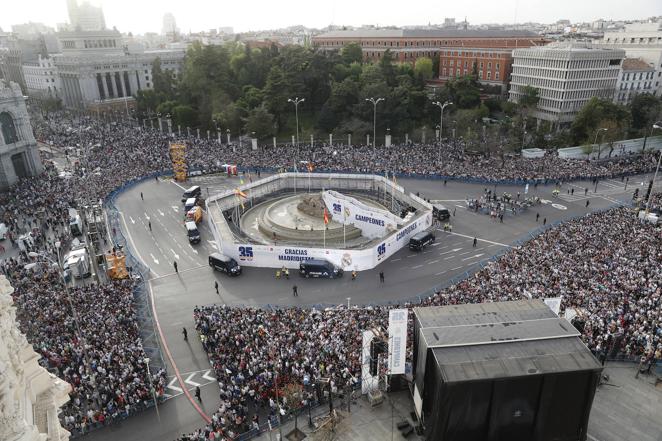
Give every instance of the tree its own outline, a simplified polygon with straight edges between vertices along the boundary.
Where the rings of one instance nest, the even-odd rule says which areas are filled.
[[[182,127],[189,127],[193,126],[196,122],[196,115],[194,111],[191,106],[185,105],[177,105],[171,108],[171,115],[175,126],[179,125]]]
[[[634,97],[629,106],[632,123],[632,129],[637,131],[634,135],[647,135],[654,123],[659,119],[662,114],[662,101],[661,99],[650,94],[639,94]]]
[[[580,145],[589,142],[593,143],[593,138],[597,129],[600,128],[600,124],[606,121],[613,121],[619,128],[619,136],[624,133],[624,128],[628,127],[630,115],[628,111],[622,106],[618,105],[607,99],[593,97],[584,105],[575,118],[570,129],[574,145]]]
[[[268,111],[265,106],[260,106],[250,111],[250,112],[246,120],[245,128],[247,133],[255,133],[255,137],[259,139],[264,139],[274,135],[274,116],[270,113]]]
[[[153,90],[158,94],[162,94],[168,99],[172,99],[174,96],[174,81],[172,71],[167,69],[164,71],[161,67],[161,61],[159,57],[156,57],[152,63],[152,74]]]
[[[357,43],[350,43],[342,48],[341,53],[341,57],[342,61],[345,65],[349,65],[355,62],[360,64],[363,60],[363,56],[362,49]]]
[[[480,90],[479,85],[475,78],[468,76],[464,76],[452,79],[445,84],[449,98],[459,109],[469,109],[477,107],[480,103]]]
[[[417,58],[414,68],[415,75],[419,78],[425,80],[430,80],[433,76],[433,64],[431,59],[426,57]]]

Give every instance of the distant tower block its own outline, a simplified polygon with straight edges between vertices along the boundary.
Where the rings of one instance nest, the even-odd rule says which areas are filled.
[[[187,174],[187,166],[186,162],[185,153],[186,148],[185,144],[177,143],[170,143],[170,153],[171,159],[173,166],[173,170],[176,181],[182,182],[186,180]]]
[[[5,189],[15,183],[20,178],[38,175],[44,170],[40,159],[36,140],[34,138],[24,97],[18,84],[14,83],[8,83],[0,81],[0,189]]]

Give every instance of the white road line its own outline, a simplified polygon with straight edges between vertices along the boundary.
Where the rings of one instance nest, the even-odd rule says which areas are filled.
[[[398,258],[394,259],[391,259],[391,262],[394,262],[402,260],[402,258]]]
[[[509,245],[484,239],[480,238],[477,238],[478,241],[486,242],[487,243],[494,244],[506,247],[511,247],[513,246]],[[462,234],[449,232],[448,234],[450,234],[454,235],[471,239],[473,239],[473,237],[472,236],[464,235]]]
[[[413,265],[412,269],[417,269],[423,266],[422,264],[414,266]]]
[[[176,260],[179,260],[179,255],[175,253],[175,251],[171,248],[170,250],[173,254]]]
[[[161,216],[165,216],[165,214],[159,209],[157,210],[158,212]]]
[[[427,264],[430,265],[434,264],[440,261],[439,260],[439,259],[438,259],[431,261]]]
[[[454,271],[459,269],[463,267],[462,266],[458,266],[460,267],[453,268],[449,271]]]
[[[448,251],[437,254],[440,255],[440,256],[446,254],[459,251],[463,249],[461,248],[454,248],[456,249],[452,249]]]
[[[417,256],[419,254],[413,254],[411,255],[406,256],[404,257],[409,258]]]
[[[446,260],[447,260],[455,258],[456,256],[453,255],[445,258],[443,259]]]
[[[469,250],[469,251],[457,254],[459,255],[457,256],[462,256],[473,252],[473,250]]]
[[[153,254],[150,253],[150,256],[156,265],[160,264],[159,263],[159,261],[155,258]]]
[[[181,387],[178,387],[173,384],[174,383],[177,381],[177,377],[173,377],[173,378],[168,385],[168,389],[176,390],[176,391],[180,393],[184,392]]]
[[[445,271],[442,271],[434,274],[437,275],[442,275],[446,273],[447,272],[449,271],[447,270],[443,270]]]
[[[133,225],[134,223],[135,225],[135,221],[130,215],[129,218]]]
[[[441,245],[441,242],[437,242],[435,243],[434,243],[430,246],[435,247]]]
[[[171,182],[180,188],[180,189],[185,190],[186,190],[186,188],[177,183],[174,179],[169,182]]]
[[[473,256],[472,256],[462,259],[462,261],[470,260],[471,259],[480,257],[484,255],[484,253],[479,253],[481,254],[477,254]]]
[[[203,378],[209,381],[216,381],[216,378],[209,375],[211,371],[212,370],[208,370],[202,375],[202,379]]]
[[[587,437],[592,441],[601,441],[599,440],[595,437],[590,434],[587,434]]]
[[[200,383],[198,383],[194,381],[190,380],[196,375],[196,372],[195,372],[191,374],[185,379],[185,383],[195,387],[200,386]]]
[[[123,224],[125,229],[126,236],[130,243],[133,249],[133,251],[141,262],[146,266],[149,267],[146,261],[141,255],[136,246],[131,235],[122,212],[119,212]],[[159,276],[151,267],[150,270],[154,275],[155,277]]]

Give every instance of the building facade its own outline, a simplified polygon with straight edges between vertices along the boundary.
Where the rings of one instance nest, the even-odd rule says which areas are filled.
[[[389,50],[397,61],[414,63],[418,57],[439,58],[439,79],[443,82],[459,75],[466,75],[472,73],[475,62],[480,82],[506,87],[508,81],[513,49],[544,45],[549,42],[542,37],[527,31],[446,29],[431,30],[415,29],[381,29],[377,30],[333,31],[312,37],[313,45],[322,50],[340,50],[343,46],[353,43],[360,45],[365,59],[373,61],[381,59],[385,51]]]
[[[69,19],[71,30],[92,31],[102,30],[106,28],[105,19],[102,8],[95,6],[84,0],[79,5],[78,0],[68,0],[67,3]]]
[[[510,100],[517,103],[527,85],[538,89],[539,102],[532,116],[539,120],[550,122],[554,124],[566,125],[570,123],[584,104],[594,97],[598,97],[612,100],[618,79],[622,61],[625,57],[625,51],[621,49],[608,49],[573,43],[556,43],[547,46],[514,50],[510,90]]]
[[[0,189],[4,189],[12,185],[20,178],[38,175],[44,170],[40,159],[36,142],[32,130],[24,97],[18,84],[12,83],[0,82]]]
[[[653,81],[653,94],[657,96],[662,96],[662,22],[655,22],[651,23],[639,23],[627,24],[623,29],[616,31],[606,31],[602,39],[595,42],[600,46],[607,48],[619,48],[625,50],[627,58],[639,58],[654,68]]]
[[[13,289],[3,274],[0,278],[0,439],[5,440],[36,441],[68,441],[69,433],[61,426],[58,416],[59,408],[69,400],[70,385],[54,376],[39,364],[39,356],[18,328],[12,297]]]
[[[104,30],[102,31],[85,31],[63,32],[58,34],[62,53],[52,56],[60,78],[63,103],[68,107],[84,108],[93,105],[115,105],[118,101],[127,102],[140,90],[153,89],[152,64],[156,58],[160,58],[163,70],[171,70],[175,76],[179,74],[182,68],[185,54],[184,50],[128,51],[120,34],[117,30]]]
[[[637,95],[642,93],[655,94],[654,82],[655,74],[655,68],[639,58],[626,58],[623,61],[614,96],[614,102],[619,104],[626,105]]]
[[[61,87],[57,68],[54,63],[53,59],[39,55],[37,61],[23,64],[23,71],[25,79],[28,96],[39,98],[56,98],[60,96],[61,92]]]

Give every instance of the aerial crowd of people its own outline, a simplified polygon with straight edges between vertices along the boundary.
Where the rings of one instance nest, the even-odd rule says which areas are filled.
[[[58,258],[56,242],[65,250],[71,240],[67,210],[86,201],[102,199],[127,181],[171,168],[167,145],[175,138],[186,142],[188,167],[208,171],[219,170],[225,162],[249,169],[290,169],[301,161],[312,163],[316,170],[401,173],[422,176],[435,174],[451,177],[471,177],[494,181],[506,179],[566,180],[579,177],[607,177],[652,171],[656,160],[651,153],[625,156],[606,161],[563,160],[551,153],[540,159],[467,156],[460,144],[443,144],[421,144],[374,149],[366,146],[323,145],[294,147],[289,145],[252,150],[247,146],[220,145],[215,138],[173,137],[159,131],[128,124],[98,124],[93,118],[71,119],[61,114],[50,114],[47,119],[33,119],[37,139],[67,152],[68,173],[62,174],[49,162],[43,175],[23,179],[0,197],[0,211],[14,248],[18,237],[27,234],[33,239],[28,248],[2,261],[1,268],[13,285],[20,327],[42,357],[42,364],[73,385],[72,399],[61,414],[66,428],[78,434],[143,408],[151,398],[151,387],[161,394],[166,381],[164,372],[148,372],[133,297],[133,280],[73,287],[68,295],[58,272],[48,265],[29,266],[40,260],[31,255],[30,250],[53,260]],[[631,212],[623,208],[584,217],[550,230],[494,262],[470,278],[423,300],[424,306],[517,299],[529,294],[535,298],[563,296],[562,310],[574,308],[587,346],[597,354],[621,354],[662,359],[662,331],[661,324],[662,236],[659,226],[639,222]],[[237,434],[257,429],[263,418],[288,411],[320,398],[313,387],[320,378],[330,378],[330,389],[338,394],[360,378],[360,330],[377,326],[385,328],[389,309],[383,306],[343,308],[322,311],[298,308],[275,309],[239,308],[218,305],[195,308],[195,326],[216,373],[221,391],[220,404],[209,425],[181,439],[231,439]],[[275,389],[293,382],[306,386],[296,403],[276,398]],[[660,206],[659,194],[652,203]]]

